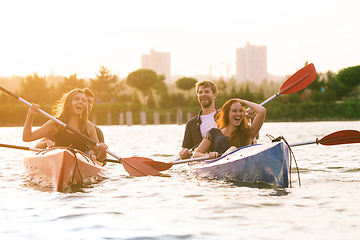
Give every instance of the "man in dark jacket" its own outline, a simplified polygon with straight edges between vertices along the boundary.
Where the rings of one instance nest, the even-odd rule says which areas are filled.
[[[217,94],[217,87],[212,81],[204,80],[196,83],[196,89],[198,100],[202,108],[198,115],[189,120],[186,125],[182,147],[184,148],[180,151],[179,155],[182,159],[186,159],[191,157],[193,153],[189,150],[198,146],[208,131],[212,128],[216,128],[216,124],[214,118],[216,112],[215,101]]]

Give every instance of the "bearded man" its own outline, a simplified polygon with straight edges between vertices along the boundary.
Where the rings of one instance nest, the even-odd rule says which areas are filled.
[[[217,128],[214,117],[217,111],[215,105],[215,101],[217,94],[217,87],[212,81],[204,80],[196,83],[196,90],[199,103],[201,106],[201,110],[198,115],[189,120],[186,125],[182,146],[184,148],[180,151],[179,155],[182,159],[186,159],[192,157],[192,153],[190,149],[197,146],[202,140],[206,134],[211,128]]]

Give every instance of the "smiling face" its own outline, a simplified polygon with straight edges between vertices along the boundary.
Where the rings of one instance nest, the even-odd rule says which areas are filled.
[[[197,93],[198,99],[198,100],[200,104],[203,108],[207,108],[211,107],[214,103],[214,101],[216,97],[216,93],[213,93],[210,87],[199,86]]]
[[[74,97],[72,101],[72,108],[75,114],[81,115],[87,108],[87,104],[86,100],[85,95],[84,93],[78,92]]]
[[[243,120],[245,116],[245,112],[243,107],[239,102],[235,102],[230,106],[229,115],[229,124],[235,126],[239,126]]]
[[[89,96],[86,96],[86,100],[88,112],[89,115],[92,110],[93,106],[93,97]]]

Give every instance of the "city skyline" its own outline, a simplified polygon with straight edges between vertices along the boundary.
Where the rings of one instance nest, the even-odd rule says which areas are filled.
[[[146,69],[150,69],[154,71],[159,75],[163,74],[165,76],[165,80],[163,80],[167,83],[171,83],[173,80],[171,74],[171,53],[167,52],[158,52],[153,49],[151,49],[149,54],[143,54],[141,57],[141,68]]]
[[[236,77],[237,81],[241,82],[245,82],[247,81],[256,83],[260,83],[264,80],[273,80],[268,78],[267,65],[267,46],[256,46],[252,45],[248,42],[244,47],[245,48],[240,48],[236,49]]]
[[[153,48],[156,52],[171,52],[171,75],[208,75],[210,67],[213,66],[212,73],[215,77],[226,76],[228,67],[230,76],[236,75],[236,49],[244,47],[247,42],[256,46],[267,46],[267,69],[269,74],[277,76],[291,75],[308,61],[314,63],[318,72],[332,71],[336,73],[343,68],[359,65],[360,61],[357,55],[360,51],[360,33],[357,31],[360,21],[357,11],[360,7],[360,2],[347,0],[341,1],[309,0],[299,1],[221,1],[159,1],[64,1],[58,2],[34,0],[35,1],[1,1],[0,6],[0,16],[2,37],[0,41],[0,77],[21,76],[31,75],[35,72],[42,76],[46,76],[50,74],[68,76],[77,73],[79,78],[93,78],[101,65],[105,66],[123,79],[131,72],[141,68],[141,56]]]

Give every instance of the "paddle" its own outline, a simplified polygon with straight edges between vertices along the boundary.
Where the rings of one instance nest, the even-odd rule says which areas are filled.
[[[297,92],[303,89],[309,85],[315,80],[316,76],[316,71],[314,65],[312,63],[299,70],[285,81],[282,85],[278,93],[277,93],[260,104],[263,105],[282,94],[289,94]],[[175,161],[166,163],[165,162],[155,161],[149,158],[141,158],[137,159],[137,160],[149,165],[159,171],[169,170],[172,166],[172,165],[196,161],[206,160],[202,158],[198,160],[196,158],[187,160],[177,161],[182,158],[178,157]],[[196,146],[192,148],[193,150]]]
[[[177,161],[169,162],[166,163],[166,162],[155,161],[149,158],[141,157],[133,157],[131,158],[136,158],[137,160],[149,165],[150,166],[154,168],[158,171],[164,171],[169,169],[174,165],[192,162],[206,160],[207,160],[210,158],[207,156],[204,157],[194,158]],[[103,161],[108,162],[116,163],[118,161],[110,159],[106,159]]]
[[[289,94],[297,92],[303,89],[309,85],[315,80],[316,76],[316,71],[314,66],[315,65],[311,63],[299,70],[285,81],[282,85],[278,93],[277,93],[260,104],[263,105],[282,94]],[[154,161],[148,158],[146,160],[144,157],[144,163],[148,164],[159,171],[163,171],[164,167],[166,170],[176,163],[177,160],[181,159],[179,156],[174,162],[164,163],[165,162]],[[190,161],[185,160],[183,161],[179,161],[179,163],[191,162],[191,158]],[[205,159],[200,159],[203,160]]]
[[[187,151],[189,151],[189,153],[192,153],[194,149],[198,147],[200,144],[199,142],[198,144],[197,144]],[[176,158],[173,162],[175,162],[182,159],[181,158],[180,156]]]
[[[205,156],[207,157],[201,157],[197,158],[189,159],[173,162],[166,163],[152,160],[152,159],[141,157],[122,158],[123,162],[125,160],[133,159],[144,163],[153,167],[159,171],[164,171],[169,169],[173,165],[191,162],[205,160],[209,159],[209,157]],[[0,147],[1,147],[24,150],[33,151],[37,152],[44,151],[44,149],[35,148],[23,146],[13,145],[0,143]],[[114,159],[104,159],[105,162],[118,163],[122,163],[118,160]]]
[[[289,144],[291,147],[311,144],[332,145],[350,144],[355,143],[360,143],[360,132],[356,130],[341,130],[327,135],[320,139],[316,138],[316,140],[296,143]],[[123,158],[123,160],[134,159],[142,162],[149,165],[159,171],[164,171],[170,169],[174,165],[192,162],[199,161],[207,160],[210,158],[207,156],[203,157],[195,158],[171,162],[166,163],[152,160],[153,159],[143,157],[139,157]],[[34,148],[14,145],[2,144],[0,142],[0,147],[4,147],[25,150],[38,151],[42,151],[43,149]],[[110,159],[106,159],[103,161],[115,163],[120,163],[120,160]]]
[[[356,130],[341,130],[327,135],[320,139],[319,140],[317,137],[315,141],[309,141],[296,143],[290,144],[290,147],[297,146],[305,145],[314,143],[324,145],[338,145],[343,144],[360,143],[360,132]]]
[[[341,130],[327,135],[320,139],[317,138],[315,141],[310,141],[290,144],[289,143],[290,147],[310,144],[317,143],[315,144],[330,145],[350,144],[353,143],[360,143],[360,132],[356,130]],[[206,155],[205,157],[201,157],[197,158],[181,160],[179,161],[166,163],[152,160],[153,159],[146,158],[148,159],[144,158],[142,159],[146,159],[144,163],[151,165],[153,167],[159,171],[162,171],[170,169],[173,165],[192,162],[206,160],[210,158]]]
[[[313,63],[311,63],[299,70],[284,82],[280,88],[279,92],[275,94],[260,104],[261,105],[263,105],[282,94],[289,94],[297,92],[305,88],[309,85],[315,80],[316,76],[316,70]]]
[[[145,176],[149,175],[158,176],[160,175],[159,171],[158,171],[152,167],[148,164],[146,164],[136,158],[122,158],[118,156],[114,153],[107,149],[106,152],[113,156],[114,157],[119,160],[119,164],[121,162],[127,172],[132,176]],[[75,134],[81,137],[85,140],[94,145],[99,146],[95,141],[81,133],[72,128],[44,111],[40,109],[39,108],[40,113],[46,117],[54,121],[65,128],[69,130]],[[0,90],[1,90],[9,95],[14,98],[30,107],[32,104],[6,89],[1,86],[0,85]]]
[[[44,149],[33,148],[29,147],[21,146],[14,145],[4,144],[0,143],[0,147],[10,148],[24,150],[36,151],[38,152],[44,150]]]

